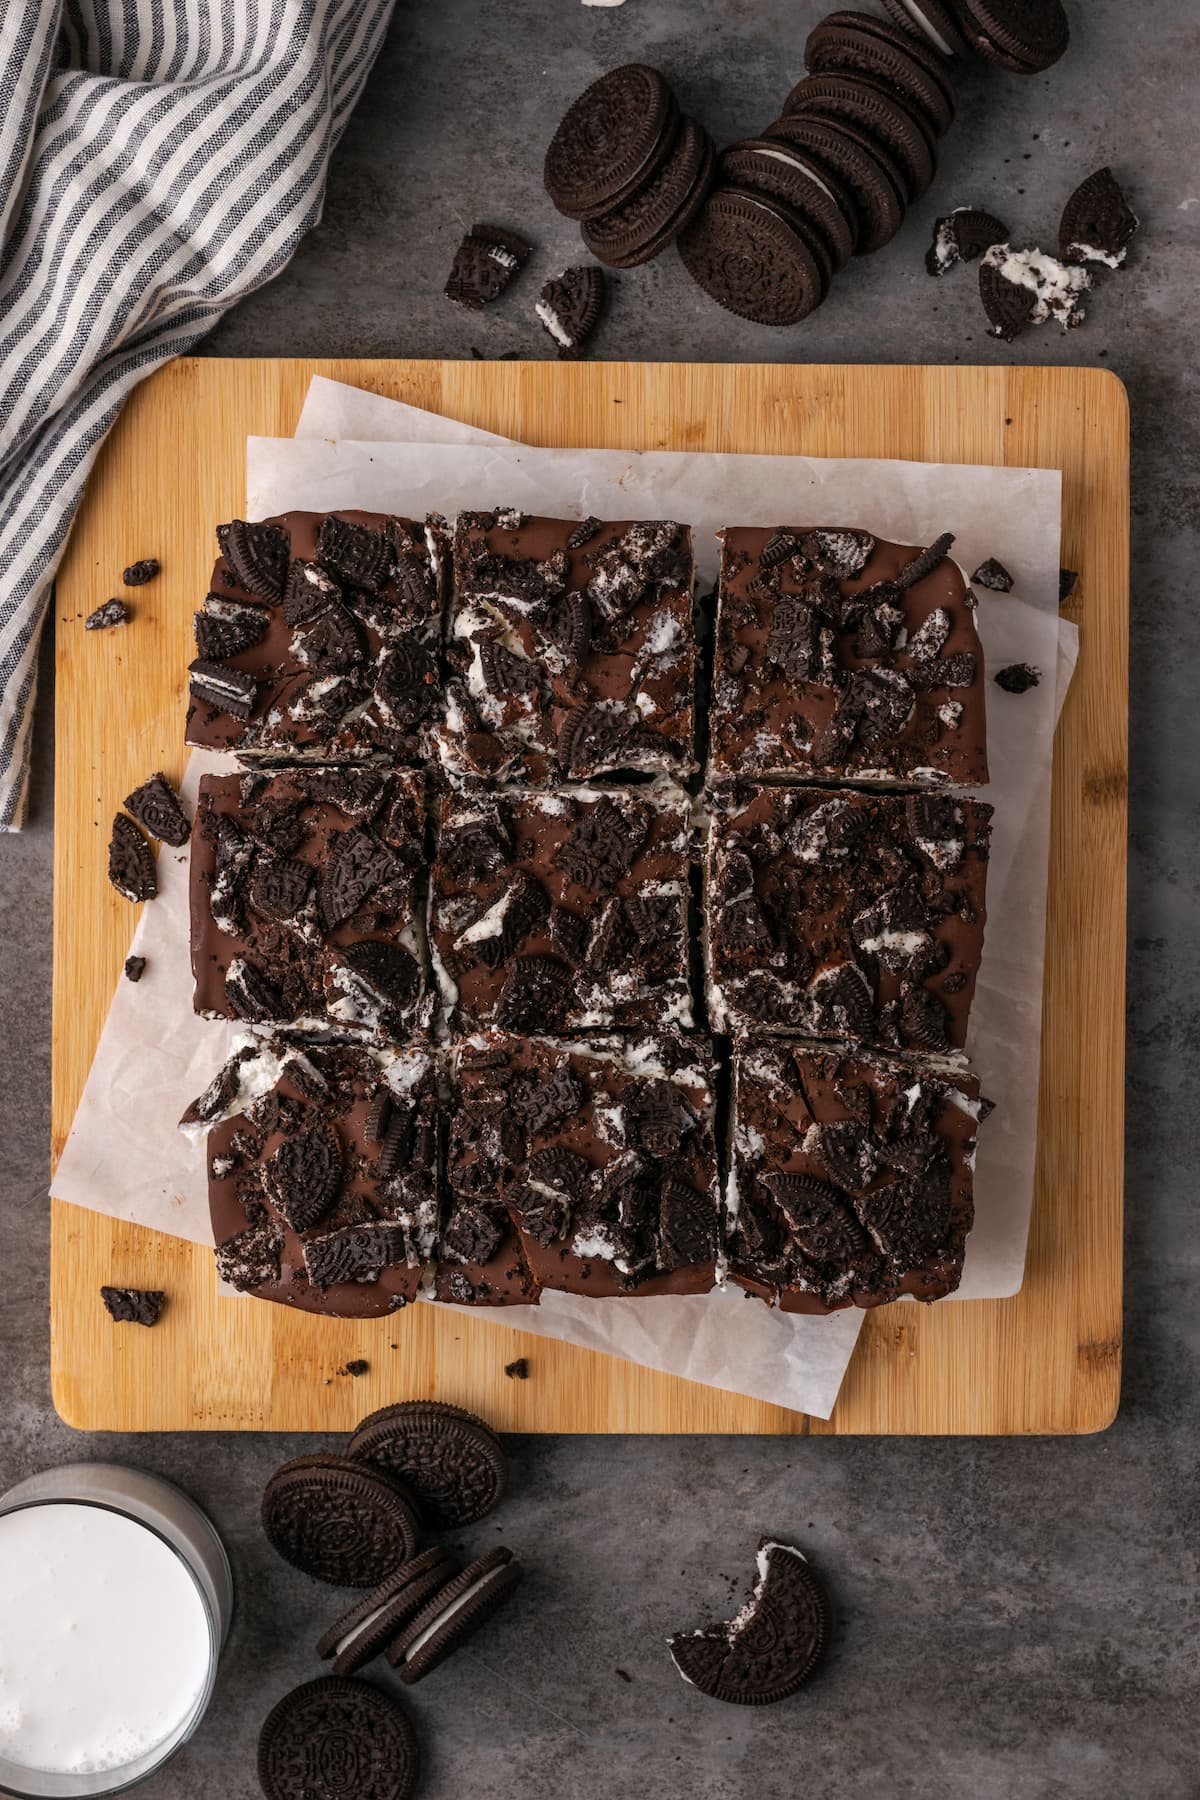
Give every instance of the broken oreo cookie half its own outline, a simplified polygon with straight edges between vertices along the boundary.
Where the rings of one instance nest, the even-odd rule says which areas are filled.
[[[1059,229],[1060,249],[1064,261],[1078,263],[1099,263],[1116,270],[1124,265],[1128,249],[1139,223],[1111,169],[1105,166],[1088,176],[1070,196],[1064,209]]]
[[[515,232],[480,222],[471,228],[458,247],[444,291],[449,299],[469,309],[479,311],[502,295],[528,258],[532,246]]]
[[[535,305],[535,311],[543,327],[558,347],[560,359],[574,359],[596,329],[604,306],[606,286],[603,270],[596,264],[569,267],[560,275],[546,282]]]
[[[925,265],[928,275],[941,277],[958,264],[975,260],[994,245],[1008,239],[1008,229],[999,219],[983,210],[972,208],[955,208],[951,213],[935,220],[932,244],[926,254]]]

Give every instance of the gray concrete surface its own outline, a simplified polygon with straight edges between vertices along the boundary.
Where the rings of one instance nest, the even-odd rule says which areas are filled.
[[[672,256],[624,276],[598,352],[612,357],[1103,362],[1129,382],[1134,418],[1134,604],[1126,1375],[1121,1417],[1106,1436],[1077,1441],[514,1440],[512,1500],[469,1541],[504,1539],[527,1557],[529,1582],[507,1616],[411,1698],[428,1755],[427,1800],[531,1800],[825,1796],[945,1796],[961,1800],[1194,1800],[1199,1793],[1197,1540],[1200,1232],[1196,1224],[1198,668],[1200,621],[1191,586],[1200,546],[1200,440],[1194,346],[1200,327],[1200,182],[1193,96],[1200,30],[1191,0],[1068,0],[1076,35],[1069,57],[1044,80],[970,71],[936,185],[889,251],[846,272],[828,306],[800,330],[778,336],[727,318],[689,286]],[[596,69],[637,56],[658,62],[722,141],[767,124],[796,76],[816,0],[637,0],[609,13],[562,0],[401,2],[389,42],[335,162],[324,223],[283,278],[229,318],[210,343],[221,354],[547,354],[529,311],[536,279],[573,255],[574,230],[543,201],[538,173],[545,138],[564,105]],[[0,1417],[0,1480],[61,1459],[118,1452],[179,1479],[214,1513],[237,1563],[242,1610],[203,1735],[145,1792],[148,1800],[250,1800],[256,1726],[277,1695],[315,1670],[308,1650],[335,1599],[285,1570],[256,1533],[255,1500],[272,1465],[312,1442],[248,1436],[97,1441],[72,1434],[52,1414],[46,1371],[51,712],[42,706],[32,827],[0,845],[0,1310],[6,1371]],[[969,275],[931,284],[920,263],[934,213],[953,203],[986,203],[1020,232],[1052,238],[1062,202],[1079,177],[1106,160],[1124,177],[1145,224],[1131,267],[1098,292],[1087,326],[1067,340],[1049,329],[1008,350],[985,337]],[[829,1668],[797,1701],[759,1713],[707,1703],[677,1681],[661,1645],[667,1631],[717,1612],[749,1574],[753,1542],[764,1529],[796,1539],[829,1574],[841,1623]],[[535,266],[493,314],[479,320],[446,304],[439,292],[460,225],[483,215],[527,229],[539,245]]]

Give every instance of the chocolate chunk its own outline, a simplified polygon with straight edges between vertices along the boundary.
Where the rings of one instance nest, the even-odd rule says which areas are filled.
[[[295,1231],[307,1231],[320,1222],[332,1207],[342,1175],[342,1151],[336,1130],[330,1124],[319,1124],[298,1132],[279,1146],[264,1166],[264,1177],[269,1196],[286,1223]]]
[[[318,1286],[324,1288],[338,1282],[359,1282],[376,1280],[381,1270],[387,1266],[405,1261],[404,1233],[398,1225],[374,1224],[346,1228],[308,1239],[304,1246],[304,1261],[309,1278]]]
[[[166,1301],[164,1291],[102,1286],[100,1290],[101,1298],[110,1317],[116,1323],[134,1323],[151,1328],[157,1323]]]
[[[125,959],[124,970],[125,977],[132,983],[139,982],[147,965],[147,960],[144,956],[136,955],[131,955]]]
[[[970,577],[972,584],[991,590],[1001,592],[1010,592],[1014,586],[1013,578],[1004,565],[993,557],[982,562]]]
[[[1140,224],[1110,168],[1105,166],[1088,176],[1070,196],[1063,211],[1059,232],[1060,250],[1066,263],[1097,262],[1116,269],[1124,264],[1129,244]]]
[[[223,663],[199,657],[189,664],[189,687],[193,697],[238,720],[245,721],[250,719],[258,684],[253,675]]]
[[[1017,663],[1001,669],[994,677],[995,683],[1005,691],[1012,694],[1022,694],[1039,684],[1041,678],[1040,671],[1026,663]]]
[[[114,817],[108,857],[108,879],[119,894],[134,903],[154,898],[158,893],[154,852],[132,820],[121,813]]]
[[[190,826],[176,794],[164,774],[158,771],[125,799],[124,804],[127,810],[150,835],[177,849],[187,842],[190,834]]]
[[[479,311],[500,297],[528,258],[532,246],[514,232],[485,224],[476,224],[459,244],[444,291],[449,299],[472,310]]]
[[[217,528],[218,545],[238,583],[245,591],[263,600],[274,601],[280,597],[287,572],[290,544],[286,532],[276,525],[235,520]]]
[[[123,571],[122,580],[126,586],[135,587],[145,585],[154,579],[160,571],[160,562],[153,558],[146,558],[133,563]]]
[[[109,629],[125,625],[130,617],[130,610],[124,602],[116,598],[112,598],[103,603],[87,616],[84,622],[84,628],[89,631]]]

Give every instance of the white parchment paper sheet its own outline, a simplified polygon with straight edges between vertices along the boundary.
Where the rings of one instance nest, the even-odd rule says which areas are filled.
[[[969,519],[956,550],[968,568],[987,554],[1000,555],[1017,577],[1022,598],[985,603],[983,623],[990,664],[1026,659],[1050,672],[1057,653],[1057,474],[762,458],[529,451],[471,427],[317,379],[300,423],[307,440],[252,440],[248,448],[247,517],[298,507],[362,506],[398,510],[510,503],[549,512],[684,516],[696,525],[698,540],[727,520],[768,523],[801,516],[867,523],[881,533],[922,542]],[[148,959],[141,983],[119,982],[52,1191],[66,1200],[202,1242],[210,1241],[203,1160],[174,1129],[178,1114],[222,1062],[236,1027],[196,1019],[191,1009],[186,852],[159,852],[160,897],[142,911],[131,949]],[[966,1270],[973,1294],[1011,1292],[1019,1285],[1030,1202],[1044,901],[1053,687],[1049,681],[1018,701],[990,689],[993,801],[1000,801],[1001,770],[1010,764],[1016,819],[994,846],[987,954],[976,1009],[988,1016],[973,1048],[1000,1108],[984,1132],[977,1186],[981,1211]],[[495,1318],[825,1418],[830,1413],[862,1320],[852,1311],[824,1319],[785,1318],[732,1293],[636,1303],[547,1295],[541,1305]],[[186,771],[184,797],[190,811],[202,772],[230,766],[227,758],[195,752]],[[1010,891],[1023,910],[1007,957],[1000,925]],[[1009,492],[991,496],[993,533],[979,524],[985,478],[997,476]],[[1075,648],[1067,627],[1056,685],[1064,692]],[[923,475],[946,478],[921,504]],[[1003,702],[1026,707],[1005,731]],[[1040,885],[1019,873],[1032,859],[1043,870]]]

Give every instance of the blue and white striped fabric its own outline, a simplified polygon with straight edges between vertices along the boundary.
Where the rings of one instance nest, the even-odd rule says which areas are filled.
[[[328,162],[382,42],[394,0],[0,0],[0,831],[19,828],[24,808],[38,641],[55,569],[97,451],[131,389],[160,364],[192,349],[235,301],[273,278],[320,216]]]

